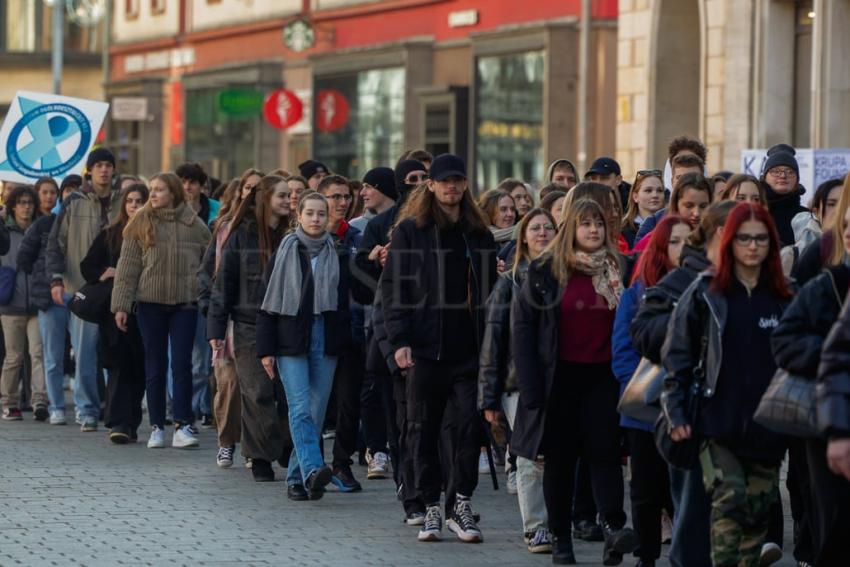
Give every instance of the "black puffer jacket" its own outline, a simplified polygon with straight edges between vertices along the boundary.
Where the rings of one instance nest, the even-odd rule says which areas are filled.
[[[815,380],[825,339],[838,317],[850,283],[850,267],[842,265],[828,269],[802,287],[784,313],[771,338],[772,349],[778,366],[794,374],[805,376]]]
[[[501,394],[514,392],[518,390],[515,362],[510,349],[511,324],[510,313],[512,299],[519,291],[528,269],[527,263],[518,267],[516,277],[509,271],[499,277],[486,304],[486,322],[479,360],[479,377],[478,406],[480,410],[501,410]]]
[[[843,438],[850,437],[850,302],[845,299],[843,308],[838,320],[832,328],[825,342],[818,373],[817,402],[817,413],[818,427],[824,435],[833,438]]]
[[[661,350],[667,333],[668,323],[673,309],[688,286],[692,283],[699,273],[712,266],[701,250],[686,245],[683,250],[681,260],[681,267],[671,271],[654,286],[646,290],[637,313],[630,326],[630,331],[635,349],[642,355],[656,364],[661,364]]]
[[[44,311],[48,309],[52,303],[50,283],[46,270],[46,253],[48,237],[57,215],[51,213],[36,220],[27,230],[18,250],[17,262],[19,270],[30,275],[30,290],[32,303],[40,310]]]
[[[392,236],[392,243],[385,268],[382,273],[381,288],[385,324],[389,341],[394,351],[404,347],[411,347],[414,356],[435,360],[441,359],[444,282],[441,258],[445,256],[439,240],[440,229],[435,224],[419,229],[413,219],[406,219],[397,225]],[[490,232],[483,233],[464,229],[463,236],[467,251],[470,290],[468,300],[476,333],[475,343],[480,346],[484,328],[484,305],[496,280],[496,256],[498,249]]]
[[[207,319],[207,339],[225,339],[228,319],[238,322],[254,325],[266,291],[259,247],[259,239],[256,222],[243,222],[229,235],[220,252],[218,273],[212,282]],[[214,248],[215,242],[209,247]]]
[[[533,460],[544,451],[543,442],[545,419],[558,361],[559,346],[558,341],[560,313],[560,307],[563,291],[552,274],[549,265],[538,260],[531,263],[526,277],[519,292],[515,297],[511,309],[511,345],[520,395],[511,442],[511,453]]]

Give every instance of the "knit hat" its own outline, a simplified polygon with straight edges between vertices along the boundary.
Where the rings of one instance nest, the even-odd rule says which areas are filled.
[[[300,164],[298,165],[301,176],[308,180],[318,173],[328,173],[327,167],[322,163],[318,161],[308,159]]]
[[[396,166],[395,173],[395,186],[398,192],[406,191],[410,187],[404,182],[408,174],[414,171],[427,171],[427,169],[423,163],[417,160],[403,160]]]
[[[114,155],[110,150],[104,147],[100,147],[91,151],[88,156],[86,164],[86,169],[91,170],[96,163],[103,162],[110,162],[114,168],[116,164]]]
[[[365,174],[362,180],[364,184],[368,184],[375,188],[380,192],[394,201],[398,199],[399,195],[395,185],[395,174],[393,170],[387,167],[378,167],[370,170]]]
[[[81,176],[74,174],[72,174],[65,177],[62,181],[60,187],[60,199],[62,194],[69,186],[73,187],[78,188],[82,186],[83,181]]]
[[[764,177],[770,169],[780,166],[785,166],[791,168],[799,179],[799,166],[794,154],[779,150],[772,153],[769,152],[763,168],[762,175]]]

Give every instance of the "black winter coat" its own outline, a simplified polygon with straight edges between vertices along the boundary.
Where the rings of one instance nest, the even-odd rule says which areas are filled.
[[[414,357],[441,360],[442,307],[444,280],[441,260],[443,256],[437,224],[418,229],[413,219],[407,219],[398,224],[392,235],[392,243],[380,285],[388,340],[394,352],[403,347],[411,347]],[[496,280],[496,256],[498,249],[490,232],[483,233],[464,231],[470,277],[470,290],[468,301],[476,334],[475,343],[480,347],[484,329],[484,305]]]
[[[387,210],[370,219],[366,226],[353,262],[352,271],[352,293],[354,300],[363,305],[371,305],[374,300],[378,283],[383,269],[378,261],[369,260],[369,254],[376,245],[385,246],[390,242],[390,233],[402,203],[397,203]]]
[[[207,315],[207,338],[224,340],[228,319],[238,322],[254,325],[265,295],[266,289],[259,245],[259,238],[256,223],[242,223],[229,235],[220,252],[219,270],[211,285]],[[210,246],[213,250],[213,269],[215,241]],[[209,253],[208,249],[205,259]]]
[[[686,289],[692,283],[699,273],[712,266],[702,251],[686,245],[682,252],[681,267],[674,269],[665,276],[654,286],[646,290],[636,315],[629,327],[635,349],[642,355],[656,364],[661,364],[661,350],[667,333],[668,323],[675,306]]]
[[[41,217],[34,222],[26,232],[18,250],[17,263],[19,270],[30,275],[30,291],[32,303],[40,310],[44,311],[48,309],[52,303],[49,277],[46,272],[46,252],[48,238],[56,216],[52,213]]]
[[[802,287],[784,313],[771,338],[772,349],[778,366],[794,374],[816,379],[824,341],[839,315],[845,297],[850,286],[850,267],[842,265],[828,269]]]
[[[787,246],[795,244],[795,237],[791,222],[796,215],[801,212],[806,212],[808,209],[801,205],[801,197],[804,191],[801,187],[791,193],[782,195],[775,193],[768,184],[763,182],[762,185],[765,190],[767,197],[769,211],[775,222],[780,238],[782,246]]]
[[[832,231],[828,230],[805,248],[800,255],[792,270],[792,275],[798,286],[802,286],[820,274],[826,265],[831,254],[833,239]]]
[[[845,299],[843,308],[838,320],[832,328],[825,342],[818,373],[817,402],[817,415],[818,427],[824,435],[833,438],[843,438],[850,437],[850,302]]]
[[[478,409],[501,410],[501,394],[514,392],[518,390],[515,361],[511,353],[511,327],[510,310],[513,297],[518,294],[528,269],[526,264],[519,267],[516,278],[508,271],[499,277],[486,303],[486,322],[479,360],[479,376]]]
[[[299,356],[309,353],[313,315],[314,284],[310,258],[305,246],[299,243],[298,248],[303,281],[301,300],[298,313],[294,316],[288,316],[273,314],[259,310],[256,321],[256,344],[258,356]],[[339,261],[339,282],[337,288],[337,311],[324,312],[325,354],[329,356],[338,356],[351,346],[351,332],[349,306],[350,280],[349,255],[346,249],[337,249]],[[266,268],[263,280],[264,290],[267,286],[275,263],[275,256],[271,257]]]
[[[558,362],[560,306],[563,290],[552,274],[548,264],[536,261],[529,266],[528,273],[519,292],[514,298],[511,309],[511,344],[520,398],[511,439],[511,453],[533,460],[541,454],[543,441],[546,412]]]

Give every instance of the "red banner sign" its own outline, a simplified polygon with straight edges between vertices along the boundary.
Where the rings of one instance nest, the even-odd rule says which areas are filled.
[[[269,124],[278,129],[286,129],[291,127],[300,121],[303,116],[303,104],[299,97],[292,91],[287,89],[277,89],[269,94],[266,98],[263,108],[263,112],[265,119]]]
[[[319,130],[323,132],[331,132],[339,129],[345,126],[348,122],[350,109],[348,102],[343,94],[339,91],[335,89],[328,89],[317,92],[316,101],[316,125]]]

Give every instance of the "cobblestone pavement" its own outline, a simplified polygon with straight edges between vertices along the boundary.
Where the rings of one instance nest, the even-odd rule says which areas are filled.
[[[364,467],[353,469],[365,487],[361,493],[340,494],[331,486],[322,501],[294,503],[286,499],[282,472],[275,463],[276,483],[254,483],[239,457],[238,466],[225,470],[215,467],[215,432],[201,431],[201,448],[190,450],[148,450],[143,442],[124,446],[111,446],[102,427],[97,433],[81,433],[76,426],[52,426],[32,421],[32,413],[24,413],[24,422],[0,422],[0,497],[6,509],[0,520],[0,566],[29,565],[306,565],[400,565],[481,566],[550,565],[549,555],[532,556],[522,546],[517,500],[501,489],[494,491],[488,477],[482,476],[473,503],[482,516],[481,527],[486,541],[482,545],[461,544],[445,529],[443,543],[417,543],[416,529],[404,526],[391,480],[366,481]],[[601,565],[601,544],[578,543],[576,550],[580,564]],[[149,430],[144,425],[140,433],[144,441]],[[787,557],[779,566],[794,565]],[[623,565],[633,565],[628,556]]]

